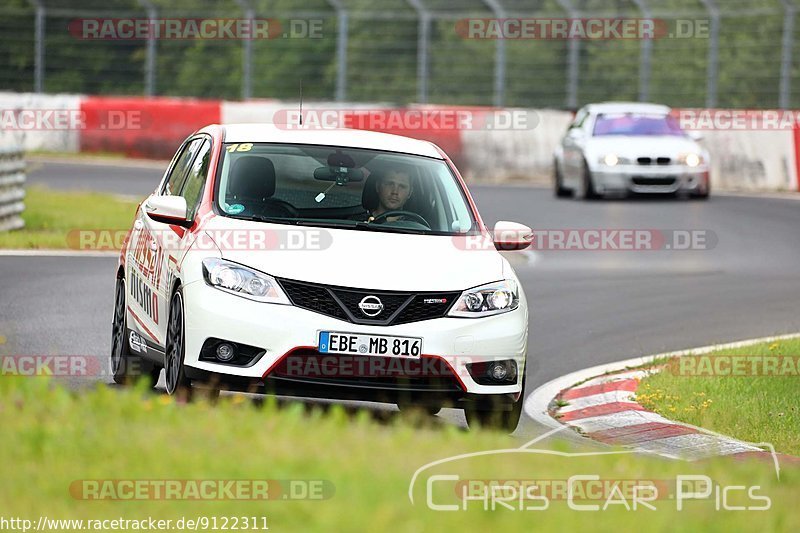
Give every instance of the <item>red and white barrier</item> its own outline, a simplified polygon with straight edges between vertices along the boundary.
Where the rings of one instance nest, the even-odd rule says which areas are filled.
[[[243,102],[181,98],[101,97],[74,95],[42,95],[26,93],[0,93],[0,130],[13,135],[29,151],[80,152],[116,152],[132,157],[168,159],[185,137],[206,124],[252,122],[278,123],[296,115],[300,103],[274,100],[254,100]],[[443,106],[414,106],[399,108],[384,104],[306,102],[303,115],[319,121],[334,115],[336,123],[429,140],[437,144],[450,155],[470,182],[499,183],[511,181],[549,184],[552,174],[552,154],[572,118],[572,113],[555,110],[530,110]],[[794,129],[708,130],[703,132],[705,145],[711,153],[712,185],[717,190],[772,191],[800,191],[800,126],[795,124]],[[63,125],[43,120],[31,127],[19,123],[20,111],[43,118],[50,111],[79,116],[80,123]],[[518,124],[506,121],[504,127],[498,127],[495,119],[509,114],[526,119]],[[468,113],[469,121],[436,120],[437,113],[446,117]],[[421,113],[431,120],[418,120]]]

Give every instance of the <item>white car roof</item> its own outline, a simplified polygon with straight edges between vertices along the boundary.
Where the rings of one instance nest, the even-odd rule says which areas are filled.
[[[249,123],[245,124],[223,124],[225,142],[239,143],[250,142],[327,145],[397,152],[442,159],[441,155],[432,142],[402,136],[363,130],[322,128],[317,127],[305,128],[298,126],[279,126],[267,123]]]
[[[665,105],[657,104],[634,102],[605,102],[603,103],[590,104],[586,106],[588,111],[593,114],[608,113],[631,113],[654,114],[670,114],[671,108]]]

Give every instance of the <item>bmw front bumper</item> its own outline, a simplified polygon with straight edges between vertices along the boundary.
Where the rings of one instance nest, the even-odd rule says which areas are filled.
[[[601,166],[591,172],[595,189],[599,193],[627,192],[640,193],[660,193],[667,194],[679,192],[700,193],[708,190],[709,170],[704,166],[693,168],[678,165],[650,166],[628,165],[620,165],[612,167]]]

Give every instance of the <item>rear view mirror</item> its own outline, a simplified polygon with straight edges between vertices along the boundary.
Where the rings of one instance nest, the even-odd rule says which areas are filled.
[[[362,169],[344,167],[342,166],[327,166],[325,167],[319,167],[314,170],[314,178],[321,181],[333,181],[340,185],[343,185],[349,182],[359,182],[364,180],[364,173]]]
[[[186,200],[181,196],[166,196],[152,195],[144,202],[143,207],[144,211],[148,217],[157,222],[185,227],[192,227],[193,221],[187,219],[187,207]]]
[[[356,167],[355,161],[350,155],[345,153],[340,150],[336,150],[327,157],[327,163],[329,167],[345,167],[352,168]]]

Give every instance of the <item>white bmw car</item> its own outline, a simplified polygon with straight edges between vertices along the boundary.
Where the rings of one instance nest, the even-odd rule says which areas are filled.
[[[699,136],[683,131],[668,106],[637,103],[599,103],[585,106],[578,111],[566,134],[554,152],[554,186],[557,197],[577,196],[587,199],[631,193],[666,194],[679,193],[702,199],[708,198],[711,186],[709,176],[709,154],[698,143]]]
[[[468,421],[513,430],[519,419],[523,393],[528,330],[528,312],[525,294],[510,264],[497,250],[522,250],[531,243],[531,228],[511,222],[499,222],[491,232],[485,226],[461,177],[445,153],[429,142],[392,135],[356,130],[311,130],[254,124],[208,126],[189,137],[179,148],[156,191],[141,204],[120,255],[117,273],[111,365],[117,383],[143,376],[156,381],[164,367],[167,393],[180,395],[198,387],[214,394],[221,389],[310,397],[380,401],[437,412],[443,405],[465,409]]]

